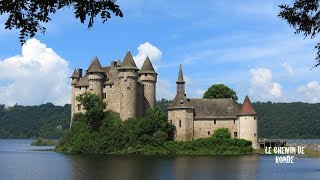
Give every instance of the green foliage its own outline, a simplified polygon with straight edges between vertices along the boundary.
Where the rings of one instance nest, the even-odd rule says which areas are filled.
[[[255,102],[257,103],[253,103],[253,107],[258,114],[258,132],[259,137],[270,138],[278,138],[301,139],[307,138],[311,139],[316,138],[320,138],[320,103],[313,104],[297,102],[291,103],[274,103],[268,102],[264,103],[260,102]]]
[[[295,0],[292,6],[286,5],[280,5],[281,10],[278,16],[283,19],[287,21],[289,25],[295,29],[295,34],[298,34],[303,33],[305,37],[310,36],[312,40],[319,32],[320,25],[319,24],[320,17],[319,16],[319,0]],[[316,67],[320,65],[320,43],[319,43],[314,47],[318,50],[316,58],[317,64],[313,67]]]
[[[85,118],[91,125],[93,130],[96,130],[100,127],[102,120],[105,116],[105,114],[104,109],[106,108],[106,104],[101,97],[95,94],[94,94],[87,92],[83,93],[83,94],[76,97],[77,101],[79,101],[83,107],[85,111]]]
[[[10,107],[5,107],[4,105],[0,105],[0,138],[35,138],[40,137],[44,138],[57,139],[61,137],[65,130],[69,128],[70,118],[70,105],[60,106],[56,106],[50,103],[37,106],[25,106],[17,105]]]
[[[228,128],[220,128],[216,130],[215,130],[212,136],[214,138],[223,139],[227,139],[231,137],[231,134]]]
[[[239,99],[238,98],[235,92],[231,89],[223,84],[217,84],[213,85],[204,93],[203,98],[215,99],[216,98],[231,98],[235,100],[235,101]]]
[[[79,19],[81,23],[85,23],[86,20],[88,20],[88,28],[91,28],[93,26],[95,18],[100,15],[102,22],[103,23],[110,19],[112,13],[116,16],[122,17],[123,15],[118,5],[114,1],[110,0],[103,1],[89,0],[85,1],[81,0],[57,0],[43,1],[21,0],[15,1],[0,1],[0,15],[5,14],[9,15],[7,20],[5,24],[5,29],[11,29],[15,28],[20,30],[20,35],[19,39],[22,44],[24,43],[26,37],[34,37],[36,32],[40,31],[44,33],[46,29],[43,25],[51,20],[50,15],[55,14],[59,9],[66,8],[73,10],[74,15],[76,19]]]
[[[57,151],[76,153],[106,153],[110,154],[133,153],[145,153],[147,149],[158,146],[172,139],[175,128],[172,124],[168,122],[166,117],[159,107],[149,110],[145,118],[136,118],[123,121],[116,117],[110,113],[106,113],[98,131],[91,131],[89,120],[88,121],[89,116],[78,114],[74,116],[74,123],[69,131],[64,134],[56,148]]]
[[[38,138],[30,144],[33,146],[53,146],[57,145],[57,142],[53,141],[52,139],[48,139]]]

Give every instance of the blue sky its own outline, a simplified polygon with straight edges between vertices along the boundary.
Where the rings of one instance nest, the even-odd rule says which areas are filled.
[[[173,99],[175,92],[175,84],[179,64],[182,64],[187,86],[187,97],[192,98],[199,98],[206,89],[213,84],[222,83],[237,91],[240,103],[248,93],[252,101],[292,102],[297,101],[316,103],[320,101],[319,68],[309,69],[316,63],[314,59],[316,52],[314,48],[316,40],[305,39],[301,36],[294,35],[294,30],[289,27],[287,23],[277,17],[279,1],[201,1],[198,5],[191,1],[172,1],[156,0],[152,1],[140,0],[133,0],[129,1],[119,0],[118,2],[124,14],[123,18],[114,17],[104,24],[96,20],[94,27],[90,30],[75,19],[68,8],[52,16],[53,21],[47,24],[47,31],[45,35],[38,34],[22,48],[18,40],[19,31],[12,31],[4,30],[5,17],[0,17],[0,103],[10,105],[15,103],[29,105],[51,102],[58,104],[70,103],[70,92],[69,79],[71,71],[75,68],[87,68],[93,57],[97,55],[102,65],[109,65],[111,60],[120,58],[122,60],[127,50],[130,50],[138,64],[143,60],[145,55],[149,55],[158,73],[157,98]]]

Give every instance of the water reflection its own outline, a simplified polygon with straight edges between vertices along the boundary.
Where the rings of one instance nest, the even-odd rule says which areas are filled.
[[[249,176],[252,179],[256,179],[257,166],[259,159],[257,156],[191,156],[180,156],[176,157],[164,156],[114,156],[94,155],[96,156],[88,155],[85,156],[81,155],[68,155],[71,165],[72,179],[92,179],[93,177],[99,179],[181,179],[185,180],[200,179],[248,179]]]

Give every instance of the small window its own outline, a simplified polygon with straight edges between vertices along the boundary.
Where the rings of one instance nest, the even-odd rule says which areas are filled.
[[[208,131],[207,134],[210,135],[210,131]]]
[[[79,90],[81,90],[81,87],[79,87]]]
[[[237,136],[237,132],[234,132],[234,138],[235,138],[239,137]]]
[[[214,124],[216,124],[216,119],[214,119]]]
[[[130,87],[127,87],[127,90],[130,90]]]
[[[104,88],[106,88],[106,85],[104,85]]]
[[[179,120],[179,127],[181,127],[181,120]]]
[[[112,88],[112,85],[110,85],[110,88]]]
[[[126,82],[127,82],[127,79],[123,80]]]
[[[87,90],[87,87],[84,88]]]
[[[103,99],[106,99],[106,93],[103,93]]]
[[[143,75],[147,76],[147,74],[145,74]]]
[[[82,110],[81,109],[81,104],[76,105],[78,106],[78,111]]]
[[[233,120],[233,124],[235,124],[235,120]]]
[[[254,117],[254,120],[256,120],[256,117]]]
[[[172,120],[170,120],[170,123],[172,123]]]
[[[254,133],[254,137],[256,137],[256,133]]]

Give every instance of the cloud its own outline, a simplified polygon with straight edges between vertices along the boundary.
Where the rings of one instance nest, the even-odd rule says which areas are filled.
[[[303,98],[302,96],[303,101],[311,103],[316,103],[320,102],[320,85],[318,81],[312,81],[308,83],[307,84],[302,86],[298,88],[298,92],[302,94]]]
[[[156,68],[155,64],[159,63],[161,61],[162,53],[157,47],[153,45],[148,42],[146,42],[144,43],[139,45],[137,49],[138,49],[138,53],[137,55],[133,57],[138,67],[141,68],[142,65],[144,61],[147,56],[149,57],[154,66],[154,68]]]
[[[250,84],[250,91],[249,89],[250,94],[253,98],[254,99],[258,101],[272,101],[270,100],[276,101],[280,99],[282,95],[282,87],[279,83],[273,82],[272,81],[272,74],[271,70],[264,68],[258,68],[256,69],[251,69],[250,72],[251,79]]]
[[[45,44],[36,39],[29,39],[22,47],[22,54],[11,57],[0,61],[0,103],[8,105],[13,105],[16,103],[24,105],[39,104],[50,102],[59,105],[70,103],[70,86],[68,83],[70,72],[68,68],[68,62],[55,53],[51,48],[47,48]]]
[[[289,76],[293,76],[294,74],[294,72],[292,66],[288,63],[286,62],[282,64],[282,67],[287,71]]]

